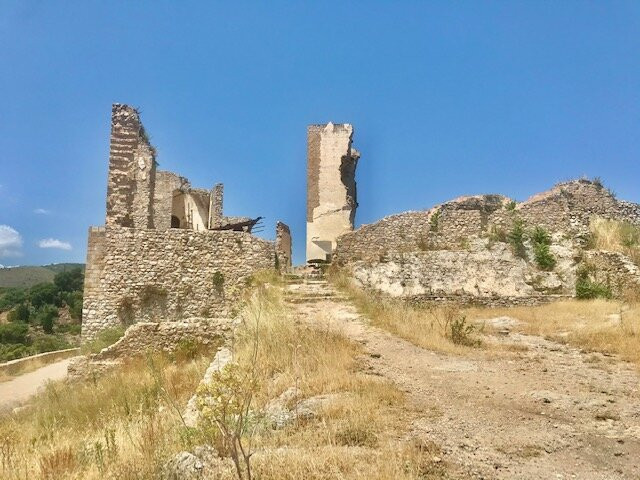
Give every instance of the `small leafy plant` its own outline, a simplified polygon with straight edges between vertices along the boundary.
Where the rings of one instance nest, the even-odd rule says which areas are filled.
[[[550,251],[551,238],[548,232],[543,227],[536,227],[531,234],[531,239],[533,244],[534,256],[537,265],[543,270],[552,270],[556,264],[556,260]]]
[[[518,218],[513,221],[513,226],[507,237],[508,237],[509,242],[512,246],[515,255],[521,258],[526,258],[526,251],[524,243],[525,237],[524,221]]]

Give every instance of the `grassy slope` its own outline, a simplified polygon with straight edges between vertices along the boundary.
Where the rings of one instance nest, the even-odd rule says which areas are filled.
[[[55,264],[43,266],[25,266],[6,268],[0,269],[0,287],[29,287],[39,283],[52,282],[56,273],[72,268],[79,267],[84,268],[84,264],[64,263],[62,264]]]
[[[300,322],[284,307],[276,289],[262,288],[249,300],[234,348],[241,369],[252,369],[253,358],[258,380],[251,409],[259,414],[269,401],[294,385],[300,388],[302,398],[320,394],[338,393],[342,395],[312,418],[275,431],[259,422],[252,438],[257,453],[253,459],[254,478],[269,479],[420,479],[443,478],[442,463],[433,460],[437,447],[405,440],[409,429],[403,394],[387,381],[362,370],[362,348],[337,332]],[[53,384],[35,400],[30,410],[0,417],[0,477],[8,480],[25,478],[90,479],[112,478],[129,479],[160,478],[163,464],[178,452],[205,443],[217,445],[216,429],[185,429],[179,416],[208,363],[206,357],[177,364],[162,356],[151,363],[142,359],[96,381],[82,384]],[[227,467],[216,478],[233,479],[234,472]],[[256,331],[259,339],[257,354],[254,348]]]

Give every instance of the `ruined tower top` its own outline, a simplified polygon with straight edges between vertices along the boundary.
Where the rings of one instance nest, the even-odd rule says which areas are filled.
[[[127,105],[117,103],[112,106],[109,167],[107,198],[107,207],[106,224],[141,228],[153,228],[152,198],[154,193],[155,171],[156,167],[155,156],[155,149],[150,145],[148,137],[141,122],[138,111],[134,108]]]
[[[353,230],[357,204],[355,174],[359,153],[352,147],[353,127],[349,124],[334,124],[330,123],[308,126],[307,139],[307,240],[306,257],[307,261],[319,260],[330,261],[332,253],[336,245],[336,238],[343,233]]]

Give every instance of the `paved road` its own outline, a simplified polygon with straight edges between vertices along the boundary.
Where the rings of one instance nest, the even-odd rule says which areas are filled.
[[[32,372],[21,375],[11,380],[0,383],[0,409],[10,408],[23,402],[35,394],[48,382],[64,379],[67,374],[67,367],[71,359],[69,358],[42,367]]]

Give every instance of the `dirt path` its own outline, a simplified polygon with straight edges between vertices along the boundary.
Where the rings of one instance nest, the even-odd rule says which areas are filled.
[[[67,367],[71,359],[69,358],[47,365],[36,370],[19,376],[11,380],[0,383],[0,410],[14,407],[27,400],[32,396],[37,393],[39,389],[45,386],[47,382],[64,379],[67,374]]]
[[[427,351],[389,333],[369,325],[348,301],[330,296],[334,293],[330,285],[320,284],[292,286],[294,307],[309,322],[327,322],[340,329],[349,337],[363,344],[370,355],[368,362],[372,371],[391,380],[407,393],[413,418],[411,434],[433,441],[441,446],[445,460],[459,466],[474,478],[525,479],[640,479],[640,377],[629,365],[598,354],[583,354],[579,350],[532,336],[514,333],[492,337],[493,341],[518,345],[512,355],[479,355],[471,359]]]

